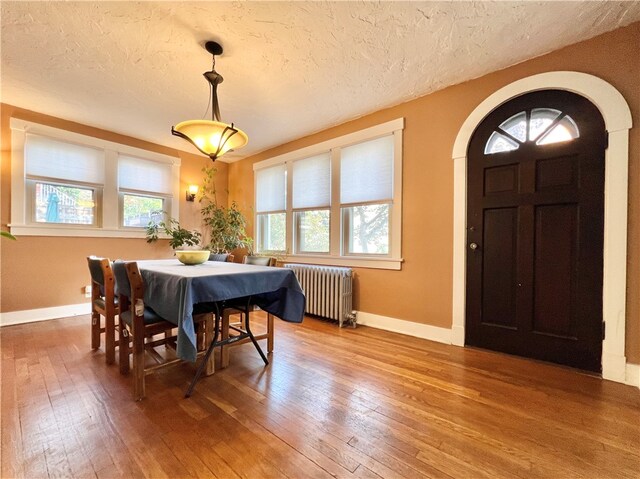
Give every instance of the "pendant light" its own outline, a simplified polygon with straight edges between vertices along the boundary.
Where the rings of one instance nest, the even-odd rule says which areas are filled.
[[[223,77],[215,71],[215,56],[222,54],[223,50],[221,45],[213,41],[207,41],[204,48],[213,55],[213,63],[212,70],[203,74],[210,85],[212,120],[190,120],[181,122],[171,129],[172,134],[188,141],[204,154],[214,161],[227,152],[239,149],[247,144],[248,138],[244,132],[234,127],[234,123],[228,124],[221,121],[217,92],[217,85],[223,82]]]

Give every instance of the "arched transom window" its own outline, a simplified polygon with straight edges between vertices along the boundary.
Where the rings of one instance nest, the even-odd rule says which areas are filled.
[[[498,128],[491,134],[485,146],[484,154],[492,154],[516,150],[524,143],[534,143],[538,145],[544,145],[568,141],[579,137],[579,130],[574,120],[569,116],[556,109],[548,108],[532,108],[534,109],[519,112],[500,124]]]

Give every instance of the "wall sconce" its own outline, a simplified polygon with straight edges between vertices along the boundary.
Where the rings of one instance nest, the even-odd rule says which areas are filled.
[[[198,185],[189,185],[187,190],[186,193],[186,201],[190,202],[194,202],[196,195],[198,192]]]

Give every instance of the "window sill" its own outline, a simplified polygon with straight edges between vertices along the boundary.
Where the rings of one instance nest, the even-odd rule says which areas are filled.
[[[401,266],[404,260],[400,259],[367,257],[343,256],[311,255],[286,255],[282,257],[281,261],[287,263],[294,263],[339,266],[376,269],[397,270],[401,270]]]
[[[31,224],[27,225],[9,225],[11,234],[15,236],[36,236],[59,237],[102,237],[125,238],[146,238],[146,234],[144,228],[138,229],[111,229],[70,225],[66,226],[50,225]]]

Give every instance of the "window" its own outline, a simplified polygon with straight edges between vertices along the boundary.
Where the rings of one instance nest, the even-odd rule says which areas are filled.
[[[492,154],[516,150],[523,144],[529,142],[535,142],[535,145],[545,145],[569,141],[579,137],[578,127],[572,118],[558,110],[549,108],[534,108],[533,110],[517,113],[499,125],[498,130],[492,133],[485,147],[484,154]]]
[[[28,134],[25,146],[26,165],[25,172],[28,194],[27,205],[28,223],[45,223],[99,226],[98,215],[100,193],[104,183],[104,152],[93,148],[60,141],[43,136]]]
[[[256,172],[256,186],[257,240],[258,250],[264,252],[284,252],[286,248],[286,173],[284,164],[264,169]]]
[[[340,196],[344,221],[343,251],[347,254],[387,255],[389,251],[389,211],[392,206],[393,192],[394,136],[391,135],[341,149],[341,185]]]
[[[37,181],[32,181],[29,186],[34,187],[35,191],[29,195],[30,199],[35,201],[35,223],[56,223],[67,224],[96,225],[96,209],[97,197],[95,188],[66,186],[61,184],[48,183]]]
[[[118,161],[118,185],[121,198],[121,226],[128,227],[144,227],[150,222],[157,223],[164,220],[165,200],[171,199],[172,187],[172,176],[171,165],[128,156],[120,155]]]
[[[316,145],[255,164],[256,198],[257,250],[264,253],[275,251],[286,253],[290,261],[390,269],[400,269],[401,261],[402,140],[403,118]]]
[[[146,227],[150,222],[157,224],[165,219],[164,212],[164,198],[144,196],[123,193],[123,226],[128,227]]]
[[[295,253],[318,253],[325,254],[330,252],[330,198],[331,194],[330,185],[331,158],[329,152],[323,154],[293,162],[292,167],[292,184],[293,192],[292,205],[294,212],[294,229]]]
[[[12,185],[11,232],[18,235],[93,236],[144,237],[144,228],[148,222],[162,220],[164,212],[174,217],[178,217],[179,159],[50,127],[12,118]]]

